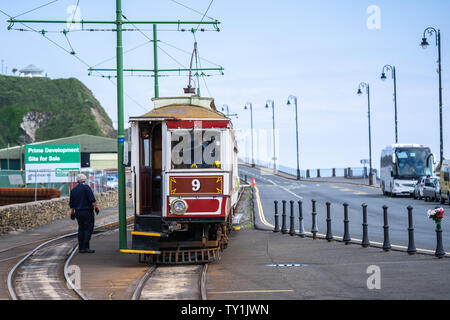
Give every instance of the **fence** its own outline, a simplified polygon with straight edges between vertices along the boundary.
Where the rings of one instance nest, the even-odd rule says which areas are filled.
[[[61,192],[61,196],[65,196],[69,195],[71,189],[76,182],[76,175],[80,173],[84,174],[87,178],[87,184],[90,186],[94,193],[99,193],[119,188],[118,187],[118,175],[117,170],[90,170],[81,169],[81,171],[70,171],[62,172],[59,170],[46,170],[34,171],[28,170],[0,170],[0,187],[17,187],[32,188],[36,189],[41,188],[53,188],[57,189]],[[131,189],[131,177],[132,175],[129,170],[126,170],[126,187]],[[52,182],[54,181],[62,181],[60,182]]]
[[[367,167],[350,167],[346,168],[310,169],[300,170],[300,177],[305,179],[306,178],[323,178],[334,177],[357,178],[368,178],[368,171],[369,171]],[[277,171],[297,177],[297,169],[281,165],[277,165]],[[255,165],[260,167],[269,168],[273,168],[273,162],[267,162],[255,159]],[[238,160],[247,164],[251,164],[251,159],[247,158],[243,158]],[[378,170],[374,169],[376,173],[377,178],[379,179],[379,174]]]
[[[317,200],[311,199],[312,208],[310,217],[312,221],[310,233],[305,231],[305,227],[304,220],[308,218],[304,213],[302,200],[295,201],[291,200],[274,201],[274,222],[273,232],[277,233],[288,234],[292,237],[296,235],[304,239],[307,236],[315,240],[319,238],[318,221]],[[320,238],[325,239],[329,242],[336,240],[346,244],[353,243],[360,244],[363,248],[374,247],[381,247],[385,252],[393,250],[390,240],[388,213],[388,208],[385,204],[382,208],[382,215],[377,216],[383,223],[383,243],[369,241],[369,235],[368,230],[369,226],[368,213],[368,204],[361,204],[362,214],[362,240],[353,239],[350,235],[349,204],[343,203],[343,214],[344,212],[343,228],[344,232],[343,236],[333,236],[333,230],[336,225],[332,227],[331,203],[326,201],[326,235],[320,235]],[[446,254],[443,244],[443,232],[441,224],[443,217],[443,208],[430,209],[427,215],[431,215],[436,225],[435,232],[436,242],[436,248],[434,255],[439,258],[443,258]],[[406,252],[410,255],[416,254],[418,250],[422,253],[426,254],[430,254],[431,250],[425,249],[416,249],[414,233],[415,233],[413,218],[413,206],[408,206],[404,212],[408,214],[404,218],[407,223],[407,241],[408,245]],[[281,224],[279,221],[280,216],[278,207],[281,203]],[[401,246],[395,245],[396,250],[404,250]],[[288,214],[287,204],[290,203],[290,214]],[[296,220],[298,219],[298,233],[296,230]],[[298,218],[295,215],[295,211],[298,211]],[[398,225],[394,228],[398,233]],[[338,219],[339,223],[343,220]]]

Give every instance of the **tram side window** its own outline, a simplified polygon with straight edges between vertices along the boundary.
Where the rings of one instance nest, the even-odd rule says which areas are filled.
[[[444,170],[444,181],[447,181],[448,183],[449,179],[449,167],[445,167]]]
[[[151,166],[150,147],[150,138],[149,140],[148,138],[143,140],[144,154],[144,165],[145,167],[149,167]]]
[[[176,130],[171,132],[171,169],[190,169],[213,168],[221,168],[220,157],[221,148],[220,139],[220,131],[214,130],[205,130],[196,129],[194,130]]]

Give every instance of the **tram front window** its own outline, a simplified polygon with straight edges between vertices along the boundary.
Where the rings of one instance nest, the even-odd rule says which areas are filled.
[[[191,130],[175,130],[171,132],[171,169],[190,169],[213,168],[221,168],[220,157],[220,131],[203,129],[195,129]]]

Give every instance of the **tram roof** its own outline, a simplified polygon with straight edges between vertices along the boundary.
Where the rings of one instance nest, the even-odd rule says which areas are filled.
[[[158,98],[153,98],[154,104],[154,109],[138,117],[130,117],[130,120],[141,120],[156,119],[160,120],[171,119],[208,119],[229,120],[222,112],[217,111],[212,98],[208,98],[192,96],[193,97],[180,97]]]

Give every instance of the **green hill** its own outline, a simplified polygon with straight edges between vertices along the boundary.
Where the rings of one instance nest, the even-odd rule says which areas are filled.
[[[14,145],[82,134],[88,134],[100,136],[114,137],[115,133],[111,120],[103,108],[90,91],[83,83],[74,78],[65,79],[31,78],[0,75],[0,149],[8,145]]]

